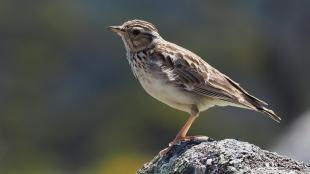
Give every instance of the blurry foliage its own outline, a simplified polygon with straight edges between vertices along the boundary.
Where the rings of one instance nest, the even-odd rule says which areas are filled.
[[[194,1],[111,1],[51,0],[35,1],[1,0],[0,5],[0,127],[0,173],[132,173],[147,160],[170,142],[186,119],[187,114],[170,108],[147,95],[132,75],[125,56],[125,51],[120,38],[106,30],[107,26],[120,24],[126,20],[137,18],[151,21],[157,26],[163,37],[195,52],[217,68],[239,82],[252,93],[262,99],[268,101],[273,109],[283,118],[282,124],[278,125],[258,113],[234,108],[215,108],[203,113],[192,128],[191,134],[203,134],[215,138],[236,138],[258,144],[267,148],[293,118],[310,106],[310,82],[305,75],[309,74],[310,56],[309,22],[310,8],[308,1]]]
[[[112,159],[108,159],[108,161],[102,164],[104,165],[100,166],[96,173],[100,174],[104,174],[119,173],[119,174],[124,173],[135,173],[141,166],[141,161],[146,161],[146,158],[141,156],[137,156],[136,154],[131,154],[133,155],[128,154],[121,153],[121,154],[112,156]]]

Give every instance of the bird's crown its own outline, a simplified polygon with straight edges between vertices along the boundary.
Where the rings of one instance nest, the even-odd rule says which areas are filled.
[[[155,26],[152,23],[142,20],[135,19],[133,20],[128,21],[123,24],[123,27],[128,29],[136,27],[140,27],[145,29],[146,30],[158,32],[158,31]]]

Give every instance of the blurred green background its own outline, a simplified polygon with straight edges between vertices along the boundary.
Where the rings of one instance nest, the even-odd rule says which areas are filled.
[[[271,1],[267,0],[255,1],[238,0],[234,1],[188,1],[184,0],[166,1],[72,0],[40,0],[35,1],[9,0],[0,0],[0,173],[7,174],[23,173],[38,174],[90,174],[133,173],[172,140],[189,115],[173,109],[159,102],[147,95],[132,74],[125,56],[125,49],[120,38],[105,29],[110,25],[119,25],[128,20],[137,18],[149,21],[155,24],[164,38],[191,50],[199,55],[212,65],[238,82],[252,94],[269,103],[271,108],[283,118],[282,124],[278,124],[258,113],[241,109],[228,107],[222,108],[214,108],[202,113],[190,131],[191,135],[202,134],[216,139],[233,138],[254,143],[268,150],[277,139],[298,116],[310,108],[310,67],[310,1]]]

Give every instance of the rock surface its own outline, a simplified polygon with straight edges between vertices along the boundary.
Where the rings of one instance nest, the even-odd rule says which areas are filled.
[[[232,139],[228,139],[217,141],[210,139],[203,141],[194,140],[181,142],[178,144],[173,146],[169,152],[166,155],[162,156],[157,155],[153,160],[145,164],[138,172],[138,174],[157,174],[161,173],[166,174],[170,173],[177,174],[224,174],[244,173],[263,174],[310,174],[310,165],[305,164],[277,154],[276,153],[263,150],[256,146],[246,142],[242,142]]]

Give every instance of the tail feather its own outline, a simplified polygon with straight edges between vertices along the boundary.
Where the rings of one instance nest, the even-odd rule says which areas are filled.
[[[279,116],[274,113],[275,112],[271,110],[264,107],[260,108],[258,108],[258,112],[259,111],[263,113],[269,117],[270,118],[279,123],[280,123],[281,119]]]
[[[240,104],[246,108],[252,109],[260,112],[265,114],[266,115],[270,118],[279,123],[280,123],[281,118],[275,114],[272,110],[266,108],[265,106],[269,105],[265,102],[251,95],[246,91],[237,83],[228,77],[226,75],[225,77],[228,81],[232,85],[237,89],[243,94],[242,97],[245,100],[239,100],[239,104]]]
[[[265,107],[268,104],[264,102],[263,102],[260,100],[256,98],[251,96],[245,95],[246,103],[247,107],[251,108],[251,109],[255,110],[264,114],[275,121],[279,123],[280,123],[281,119],[279,116],[274,113],[275,112]]]

